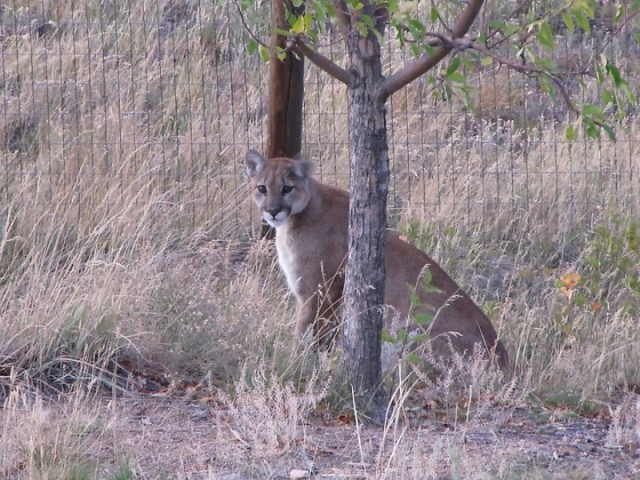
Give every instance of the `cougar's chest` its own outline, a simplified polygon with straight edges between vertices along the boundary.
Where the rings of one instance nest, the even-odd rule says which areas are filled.
[[[299,252],[300,247],[295,236],[290,233],[286,226],[277,229],[276,238],[276,248],[278,256],[278,262],[286,277],[287,283],[291,291],[298,293],[302,276],[300,255]]]

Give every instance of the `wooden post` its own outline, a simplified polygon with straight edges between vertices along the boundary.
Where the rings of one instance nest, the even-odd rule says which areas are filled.
[[[286,38],[276,33],[276,29],[289,29],[285,16],[286,9],[293,10],[298,14],[302,13],[304,5],[296,10],[288,0],[271,0],[271,18],[272,30],[269,81],[268,134],[267,148],[265,153],[267,158],[283,156],[291,157],[300,152],[302,147],[302,135],[304,87],[304,60],[302,56],[297,57],[291,53],[287,53],[282,61],[277,56],[278,47],[284,49],[286,45]],[[273,231],[265,222],[262,227],[262,237],[273,238]]]

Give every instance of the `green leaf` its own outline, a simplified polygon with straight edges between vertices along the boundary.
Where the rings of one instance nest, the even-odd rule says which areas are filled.
[[[581,10],[588,18],[593,19],[595,18],[595,13],[592,5],[596,3],[594,0],[572,0],[571,6],[574,11]]]
[[[426,28],[423,23],[419,20],[415,19],[409,19],[408,18],[407,23],[410,28],[412,32],[417,32],[423,34],[426,32]]]
[[[270,54],[269,49],[261,45],[260,44],[259,50],[260,56],[263,62],[265,63],[269,62],[270,58]]]
[[[584,116],[594,118],[598,120],[604,120],[605,116],[602,110],[598,105],[588,104],[583,107],[582,114]]]
[[[306,35],[312,40],[313,44],[317,44],[319,40],[319,31],[310,27],[308,28]]]
[[[427,286],[431,285],[433,279],[431,270],[429,268],[425,268],[422,272],[421,277],[421,283],[424,288],[429,287]]]
[[[421,359],[419,355],[415,352],[411,352],[406,355],[405,360],[409,363],[414,365],[418,365],[421,361]]]
[[[616,9],[616,14],[614,18],[614,23],[618,24],[624,17],[624,9],[622,5],[620,4],[619,4]]]
[[[255,39],[251,38],[247,41],[247,52],[250,56],[251,55],[255,54],[258,48],[258,43]]]
[[[496,31],[501,33],[503,36],[507,37],[512,35],[518,30],[519,26],[509,23],[498,21],[490,21],[489,24],[490,28]]]
[[[295,22],[298,17],[298,15],[291,11],[287,10],[285,14],[286,14],[286,19],[289,25],[291,25]]]
[[[574,11],[574,13],[576,20],[577,25],[586,33],[590,33],[590,25],[589,18],[580,10],[576,10],[578,11]]]
[[[463,94],[462,96],[465,103],[465,107],[470,108],[471,110],[472,106],[470,100],[469,93],[467,89],[462,87],[458,87],[458,92]],[[443,293],[443,290],[435,286],[431,285],[423,286],[425,292],[430,293]]]
[[[608,62],[605,68],[607,72],[613,78],[614,84],[616,87],[620,87],[621,85],[624,81],[621,76],[621,74],[619,68],[614,65]]]
[[[458,70],[459,67],[461,63],[461,61],[459,57],[454,57],[450,63],[446,71],[445,76],[448,77]]]
[[[465,81],[465,75],[460,72],[455,72],[445,77],[449,80],[453,82],[462,83]]]
[[[431,338],[429,334],[425,333],[421,334],[416,334],[411,337],[413,343],[416,344],[423,343],[427,341]]]
[[[390,333],[388,329],[382,329],[381,336],[382,343],[383,342],[394,344],[398,344],[398,340]]]
[[[535,59],[535,64],[545,70],[549,72],[554,72],[558,71],[558,67],[556,63],[552,58],[546,57],[538,57],[536,58]]]
[[[305,19],[303,15],[297,17],[296,21],[294,23],[291,27],[291,32],[299,34],[305,32],[306,28],[306,24]]]
[[[465,108],[472,112],[476,111],[474,100],[472,98],[470,93],[470,89],[462,85],[459,89]],[[425,288],[426,291],[432,293],[443,293],[442,290],[434,286],[429,286],[431,287]]]
[[[600,140],[600,132],[598,128],[595,123],[591,120],[588,119],[584,119],[585,127],[585,134],[590,137],[598,141]]]
[[[562,18],[566,26],[569,33],[571,34],[574,32],[575,28],[575,24],[572,17],[569,13],[565,11],[565,12],[562,13]]]
[[[434,317],[425,313],[419,312],[415,314],[414,313],[413,321],[417,324],[421,326],[428,326],[432,324],[434,320]]]
[[[615,132],[612,126],[607,124],[603,124],[605,125],[602,125],[602,129],[604,130],[611,142],[615,143],[616,141],[616,137]]]
[[[359,16],[360,21],[368,27],[372,28],[374,24],[374,22],[371,16],[362,14],[364,15],[362,15]]]
[[[304,0],[291,0],[292,5],[297,8],[301,7],[304,3]]]
[[[555,86],[549,77],[545,75],[539,77],[540,85],[541,89],[551,98],[554,103],[557,102],[557,98]]]
[[[577,138],[577,134],[573,126],[574,125],[570,125],[566,128],[565,133],[565,135],[568,141],[575,141]]]
[[[635,95],[632,91],[626,81],[624,83],[621,87],[622,90],[629,101],[634,104],[638,101]]]
[[[368,34],[368,29],[366,25],[362,22],[357,22],[353,25],[356,30],[357,30],[361,38],[366,38]]]
[[[323,31],[323,26],[328,20],[334,16],[332,11],[335,11],[331,5],[326,4],[323,2],[313,2],[312,5],[315,15],[315,19],[319,29]]]
[[[290,31],[285,29],[275,28],[273,31],[277,34],[284,37],[288,37],[291,33]]]
[[[606,105],[612,104],[616,102],[615,96],[612,91],[607,89],[602,92],[601,97],[601,101]]]
[[[492,65],[494,61],[492,57],[486,56],[482,58],[481,62],[480,62],[482,66],[488,66]]]
[[[402,343],[407,343],[408,337],[408,335],[405,329],[401,328],[397,330],[396,334],[398,341],[400,341]]]
[[[242,11],[246,11],[247,10],[255,4],[255,0],[241,0],[240,2],[240,6]]]
[[[409,284],[408,287],[410,291],[410,303],[412,308],[418,307],[420,304],[420,300],[415,287]]]
[[[445,97],[446,101],[450,102],[453,98],[453,91],[450,85],[446,84],[444,85]]]
[[[537,38],[541,45],[551,52],[554,47],[554,35],[552,30],[548,22],[542,22],[536,34],[536,38]]]
[[[384,43],[384,38],[382,34],[377,29],[373,29],[370,31],[372,31],[377,40],[380,45],[383,45]]]
[[[438,22],[439,18],[439,12],[437,8],[436,7],[432,7],[430,11],[430,18],[432,23],[434,23]]]
[[[426,43],[427,44],[423,44],[422,48],[426,54],[432,56],[436,52],[436,48]]]
[[[596,75],[596,79],[598,83],[598,84],[602,85],[604,83],[605,79],[605,77],[601,67],[597,64],[595,65]]]

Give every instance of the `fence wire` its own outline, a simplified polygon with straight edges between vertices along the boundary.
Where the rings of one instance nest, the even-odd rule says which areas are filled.
[[[8,209],[30,209],[35,217],[53,211],[90,229],[105,223],[110,210],[152,204],[143,220],[153,224],[170,216],[178,227],[201,228],[214,238],[249,233],[254,229],[243,176],[242,158],[247,148],[263,148],[265,140],[267,66],[245,50],[247,35],[233,2],[176,1],[31,1],[7,0],[0,5],[0,199]],[[446,100],[441,85],[425,76],[393,96],[388,105],[389,142],[393,179],[389,204],[392,223],[399,219],[472,223],[500,220],[503,230],[516,218],[551,229],[590,219],[613,203],[625,209],[637,208],[638,186],[637,123],[634,110],[625,113],[616,142],[566,139],[564,129],[574,120],[560,102],[552,102],[535,82],[498,65],[478,65],[465,71],[471,87],[467,102]],[[308,63],[306,70],[304,117],[304,153],[315,162],[317,174],[326,182],[347,186],[349,149],[346,93],[344,87]],[[588,57],[597,45],[607,44],[606,54],[632,74],[638,70],[639,47],[629,31],[612,38],[604,26],[583,37],[560,36],[556,60],[566,66]],[[268,37],[268,1],[246,12],[257,35]],[[390,41],[384,47],[387,74],[411,58]],[[323,50],[337,60],[343,56],[338,42],[328,41]],[[581,100],[597,99],[599,92],[594,81]]]

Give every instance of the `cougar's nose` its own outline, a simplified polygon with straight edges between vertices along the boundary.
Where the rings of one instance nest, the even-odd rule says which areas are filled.
[[[267,213],[271,215],[274,218],[276,218],[277,214],[279,213],[280,209],[274,208],[270,209],[266,209]]]

